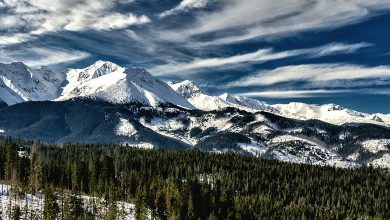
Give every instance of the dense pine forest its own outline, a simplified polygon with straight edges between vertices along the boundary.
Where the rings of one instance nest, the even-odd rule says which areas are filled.
[[[34,194],[45,194],[42,216],[25,216],[26,219],[121,219],[120,202],[135,204],[134,212],[137,219],[240,219],[390,219],[390,176],[388,171],[368,167],[356,169],[345,169],[286,163],[270,160],[263,160],[231,154],[215,154],[192,150],[183,151],[171,150],[145,150],[122,146],[74,144],[48,145],[36,142],[23,142],[7,138],[0,140],[0,183],[11,186],[12,195],[22,200],[27,193]],[[86,195],[103,200],[104,213],[99,212],[96,207],[87,209],[81,198]],[[0,212],[8,212],[11,219],[19,219],[23,212],[23,207],[14,207]]]

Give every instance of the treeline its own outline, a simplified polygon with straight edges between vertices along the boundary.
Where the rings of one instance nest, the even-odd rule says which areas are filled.
[[[78,194],[104,198],[107,214],[98,218],[119,219],[118,201],[126,202],[135,204],[135,214],[137,219],[145,219],[151,217],[157,219],[369,219],[390,219],[390,176],[387,171],[371,168],[349,169],[285,163],[269,160],[263,160],[231,154],[213,154],[196,151],[154,150],[145,150],[119,146],[75,144],[49,145],[16,141],[11,139],[5,139],[0,142],[0,178],[3,183],[12,185],[12,189],[19,194],[45,192],[45,207],[43,214],[45,219],[96,219],[97,215],[92,208],[86,211]],[[58,196],[65,194],[73,196]]]

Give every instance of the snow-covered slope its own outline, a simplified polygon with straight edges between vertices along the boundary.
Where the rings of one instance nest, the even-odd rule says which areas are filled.
[[[162,103],[169,103],[192,110],[193,106],[188,101],[171,89],[168,85],[151,75],[145,70],[141,68],[124,68],[110,62],[98,61],[85,69],[69,69],[57,70],[44,67],[33,69],[22,63],[0,64],[0,100],[9,105],[27,101],[62,100],[66,100],[78,97],[86,97],[103,100],[113,103],[121,103],[138,102],[146,105],[155,107]]]
[[[347,123],[369,123],[390,126],[390,115],[382,114],[372,114],[362,113],[333,104],[317,105],[293,102],[288,104],[280,104],[272,105],[250,98],[238,95],[233,95],[226,93],[219,96],[213,96],[204,92],[191,81],[186,80],[178,83],[168,83],[174,90],[185,98],[198,109],[209,111],[221,109],[228,107],[233,107],[252,112],[261,111],[269,112],[286,117],[303,120],[316,119],[333,124],[339,125]]]
[[[173,90],[180,94],[189,101],[192,105],[198,109],[206,111],[210,111],[215,110],[222,109],[230,106],[231,105],[219,97],[215,96],[212,96],[205,93],[196,85],[192,81],[186,80],[178,83],[168,82],[168,86],[169,84]]]
[[[281,115],[292,118],[304,120],[312,119],[316,119],[330,123],[340,125],[346,123],[370,123],[384,125],[389,125],[390,119],[389,115],[379,114],[374,114],[372,115],[365,113],[358,112],[350,109],[344,108],[341,106],[333,104],[317,105],[293,102],[288,104],[281,104],[271,105],[279,111]]]
[[[68,71],[67,78],[68,83],[64,88],[62,93],[58,100],[66,100],[77,97],[87,97],[99,99],[114,103],[120,103],[139,102],[146,105],[155,107],[159,104],[168,102],[181,107],[192,109],[193,107],[188,101],[171,89],[168,85],[149,74],[147,71],[141,68],[124,68],[110,62],[99,61],[94,64],[84,69],[73,69]]]
[[[377,114],[373,114],[368,117],[370,119],[374,121],[381,122],[385,124],[386,125],[390,125],[390,114],[386,114],[376,113]]]
[[[250,98],[238,95],[234,95],[234,96],[227,93],[222,94],[218,97],[227,102],[231,107],[235,107],[251,111],[265,111],[274,113],[279,114],[278,110],[264,102]]]
[[[33,69],[20,62],[7,64],[0,64],[0,99],[9,105],[11,105],[22,102],[27,101],[52,100],[59,96],[61,91],[61,86],[65,79],[65,72],[62,70],[58,70],[54,71],[48,68],[44,67]]]
[[[196,113],[176,111],[170,111],[166,113],[163,109],[157,114],[144,114],[138,119],[141,125],[159,134],[187,143],[190,147],[216,153],[231,152],[263,158],[268,158],[297,163],[304,163],[342,167],[353,167],[365,165],[372,162],[379,163],[381,156],[390,152],[390,129],[381,126],[366,124],[343,125],[339,126],[317,121],[310,122],[285,118],[268,112],[247,112],[232,108],[215,111]]]
[[[190,102],[194,106],[198,109],[206,111],[217,110],[229,107],[239,108],[248,111],[262,111],[277,112],[277,110],[263,102],[253,99],[241,96],[235,96],[225,93],[219,96],[213,96],[203,92],[193,81],[185,80],[177,83],[169,82],[168,83],[176,92],[180,94]]]

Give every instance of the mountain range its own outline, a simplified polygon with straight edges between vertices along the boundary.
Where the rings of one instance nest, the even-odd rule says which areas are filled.
[[[0,100],[10,105],[27,101],[58,101],[67,100],[78,97],[82,97],[98,99],[113,103],[125,103],[138,102],[150,106],[157,106],[158,104],[168,102],[186,108],[194,108],[189,102],[174,91],[165,83],[155,78],[142,68],[124,68],[110,62],[98,61],[85,69],[53,69],[46,67],[42,67],[35,69],[29,67],[22,63],[0,64]]]
[[[369,165],[390,167],[390,115],[382,114],[369,114],[356,111],[333,104],[315,105],[300,103],[279,104],[273,105],[246,97],[227,93],[217,96],[206,93],[193,82],[187,80],[180,82],[164,82],[154,77],[143,68],[125,68],[107,61],[99,61],[83,69],[63,69],[44,67],[33,69],[22,63],[0,64],[0,135],[57,143],[74,142],[97,143],[109,143],[148,148],[198,149],[217,153],[230,152],[270,159],[276,159],[293,162],[350,167]]]

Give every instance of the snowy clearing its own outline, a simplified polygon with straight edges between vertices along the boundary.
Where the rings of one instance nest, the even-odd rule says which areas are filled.
[[[131,123],[126,119],[120,118],[120,122],[118,124],[116,128],[116,134],[120,136],[126,136],[130,137],[137,133],[137,131]]]
[[[259,157],[265,153],[268,149],[268,148],[264,146],[259,144],[252,141],[251,143],[238,143],[238,146],[244,150],[245,151],[250,153],[254,156]]]
[[[386,154],[381,157],[381,158],[373,160],[371,163],[368,163],[374,167],[385,168],[390,168],[390,154]]]
[[[363,148],[367,150],[372,153],[377,153],[380,151],[384,151],[389,149],[390,145],[390,139],[380,139],[376,140],[368,140],[361,143]]]
[[[43,213],[44,201],[45,197],[43,194],[35,195],[28,194],[23,198],[15,198],[15,196],[11,194],[11,187],[8,185],[4,185],[0,184],[0,219],[6,220],[10,219],[9,216],[9,207],[14,207],[19,206],[21,210],[22,214],[22,219],[43,219]],[[83,201],[83,206],[86,211],[93,211],[93,207],[99,207],[95,210],[97,211],[96,215],[97,219],[101,219],[104,215],[106,211],[104,199],[84,195],[80,197]],[[135,219],[134,212],[134,203],[117,202],[118,213],[124,215],[118,219],[132,220]],[[57,202],[61,207],[61,201],[59,200]],[[150,219],[150,212],[149,217]]]

